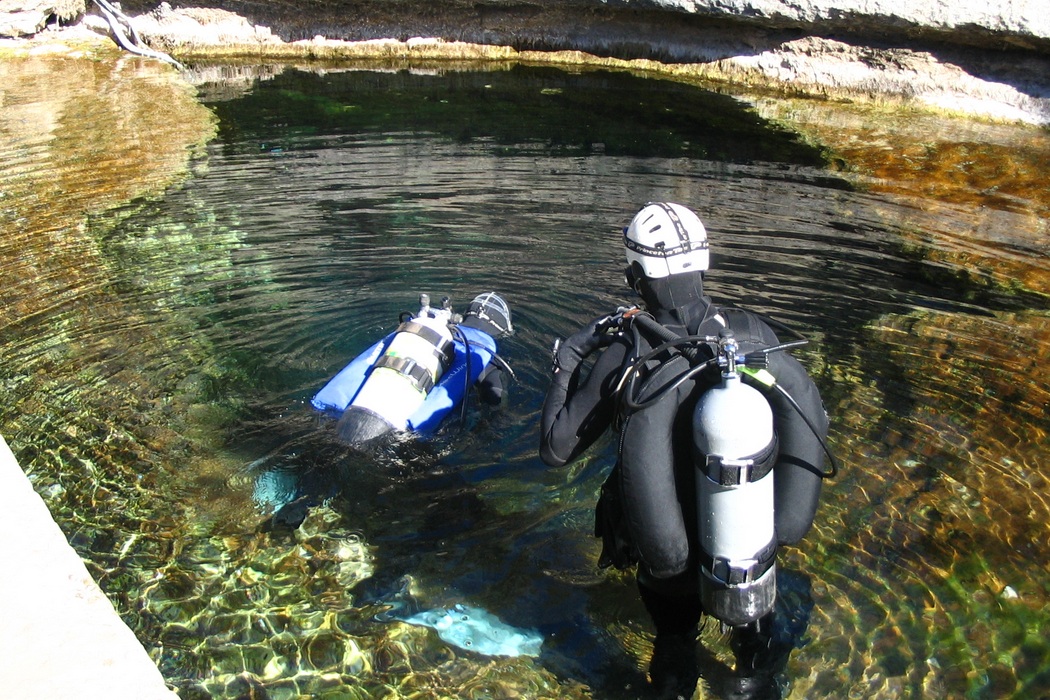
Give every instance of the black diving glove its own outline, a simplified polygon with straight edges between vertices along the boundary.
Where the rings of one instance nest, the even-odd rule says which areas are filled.
[[[589,355],[599,348],[609,345],[613,341],[614,335],[606,332],[618,325],[616,317],[607,315],[595,319],[565,340],[556,339],[552,350],[553,372],[564,371],[572,371]]]

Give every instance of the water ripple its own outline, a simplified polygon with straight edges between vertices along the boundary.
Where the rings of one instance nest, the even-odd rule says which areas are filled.
[[[813,163],[707,159],[655,144],[642,156],[615,142],[564,146],[502,131],[450,136],[441,123],[354,129],[322,120],[308,129],[262,125],[230,108],[223,138],[212,144],[200,172],[156,201],[135,201],[72,230],[48,219],[49,191],[18,189],[46,145],[28,137],[3,145],[0,184],[33,231],[16,226],[0,245],[3,347],[4,433],[18,436],[20,458],[60,519],[74,523],[75,542],[148,638],[162,640],[161,667],[183,687],[218,696],[293,682],[301,692],[319,692],[330,678],[363,691],[460,695],[484,687],[629,697],[648,656],[644,614],[626,577],[594,572],[590,509],[613,454],[608,441],[567,470],[548,470],[538,461],[536,425],[549,375],[551,341],[635,298],[624,283],[620,231],[642,202],[669,198],[692,206],[708,224],[713,264],[704,284],[715,300],[746,306],[793,325],[815,341],[797,354],[817,379],[832,419],[832,443],[844,469],[826,488],[813,532],[783,555],[783,599],[800,626],[788,671],[793,692],[807,697],[1008,696],[1039,688],[1049,648],[1036,631],[1046,624],[1046,525],[1050,518],[1045,457],[1050,399],[1040,364],[1050,343],[1045,299],[1005,290],[940,251],[1008,260],[1035,275],[1046,273],[1045,245],[965,236],[977,224],[1005,230],[1022,215],[1012,210],[987,216],[958,205],[927,214],[921,203],[858,190]],[[331,375],[415,307],[419,293],[451,297],[457,309],[488,289],[508,298],[517,332],[499,346],[518,378],[502,411],[469,410],[432,441],[401,444],[376,457],[338,446],[306,401]],[[372,609],[404,573],[433,599],[460,596],[542,626],[550,636],[548,667],[490,667],[441,646],[425,633],[375,624]],[[252,489],[264,473],[314,479],[332,488],[307,531],[274,532]],[[53,163],[56,173],[89,191],[101,188],[112,163]],[[354,113],[364,88],[343,93],[325,83],[313,104],[322,115]],[[707,683],[731,679],[724,636],[705,630]],[[559,686],[551,667],[583,685]],[[639,80],[648,101],[660,94]]]

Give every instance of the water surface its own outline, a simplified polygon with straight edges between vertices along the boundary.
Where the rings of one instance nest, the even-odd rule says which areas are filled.
[[[605,443],[570,468],[549,470],[538,459],[537,421],[548,379],[550,341],[633,299],[623,283],[619,229],[649,199],[685,202],[707,223],[713,248],[708,293],[790,323],[814,341],[796,354],[814,374],[827,403],[841,476],[827,485],[813,531],[799,546],[781,551],[781,627],[792,652],[761,669],[758,698],[776,689],[790,697],[1033,697],[1050,690],[1048,616],[1047,385],[1043,361],[1050,346],[1046,296],[1023,280],[1046,277],[1045,237],[1018,243],[1010,231],[1028,226],[1038,198],[1011,194],[1010,206],[918,197],[839,171],[834,154],[766,121],[744,101],[689,86],[611,73],[518,68],[498,71],[285,71],[240,94],[204,84],[200,91],[218,119],[218,134],[186,180],[157,196],[104,210],[48,239],[28,216],[24,235],[0,248],[3,275],[52,288],[4,326],[0,428],[77,549],[182,697],[241,697],[253,688],[272,697],[637,697],[643,693],[652,631],[629,576],[595,569],[599,544],[590,536],[594,501],[614,451]],[[492,289],[509,299],[518,331],[499,348],[518,376],[505,406],[495,412],[474,406],[435,437],[364,454],[343,448],[308,406],[311,395],[355,354],[393,327],[421,291],[463,307],[475,293]],[[540,658],[494,659],[451,647],[426,630],[384,620],[385,602],[407,599],[427,608],[465,602],[545,635]],[[273,524],[257,485],[276,474],[327,496],[296,531]],[[717,625],[705,626],[702,683],[711,698],[734,693],[733,655]],[[1008,249],[1016,285],[973,264]],[[944,232],[975,229],[979,220],[987,239],[945,240]]]

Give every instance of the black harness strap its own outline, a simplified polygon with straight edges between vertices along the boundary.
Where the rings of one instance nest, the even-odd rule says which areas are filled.
[[[434,346],[434,350],[435,356],[439,358],[448,366],[454,358],[454,342],[429,326],[413,321],[408,321],[397,326],[397,332],[408,332],[419,336]]]
[[[375,362],[374,367],[391,369],[405,376],[411,380],[416,388],[425,394],[429,393],[435,383],[431,372],[410,358],[389,355],[385,355]]]
[[[754,455],[741,459],[725,459],[719,455],[707,455],[706,462],[702,470],[710,480],[722,486],[731,487],[756,482],[766,476],[774,468],[778,455],[778,440],[775,433],[774,438],[767,447]]]

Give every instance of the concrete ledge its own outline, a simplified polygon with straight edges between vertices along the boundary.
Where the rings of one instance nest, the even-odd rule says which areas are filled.
[[[4,697],[32,700],[98,699],[115,700],[177,700],[177,695],[169,689],[154,662],[99,588],[23,472],[5,440],[0,435],[0,559],[3,563],[0,590],[4,621],[0,642],[0,674]]]

